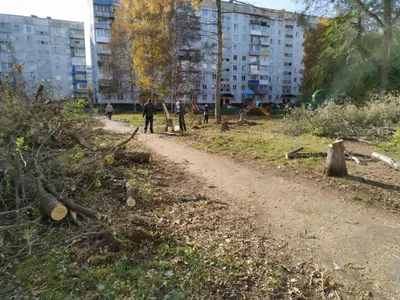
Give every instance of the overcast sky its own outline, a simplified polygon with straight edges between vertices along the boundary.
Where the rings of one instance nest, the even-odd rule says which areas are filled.
[[[8,1],[3,0],[0,2],[5,2],[0,5],[0,13],[7,14],[24,15],[28,16],[32,15],[36,15],[39,17],[51,17],[54,19],[58,19],[76,21],[85,22],[87,49],[89,52],[89,32],[88,28],[89,18],[87,0],[6,0]],[[302,7],[297,4],[295,0],[242,0],[242,2],[250,3],[258,6],[276,9],[285,9],[291,11],[300,11]],[[90,64],[89,58],[87,56],[88,64]]]

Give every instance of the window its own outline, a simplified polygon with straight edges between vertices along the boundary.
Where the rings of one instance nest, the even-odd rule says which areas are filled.
[[[212,79],[215,80],[216,78],[216,74],[212,74]]]
[[[246,80],[246,76],[244,75],[242,75],[242,81],[245,81]]]
[[[212,11],[212,16],[215,17],[216,17],[217,14],[216,11]]]
[[[271,38],[270,40],[270,44],[273,45],[274,44],[274,40]]]
[[[268,85],[260,85],[259,89],[262,90],[267,90],[268,89]]]
[[[72,81],[73,79],[73,77],[72,76],[68,76],[68,81]]]
[[[233,70],[237,70],[237,68],[238,70],[237,65],[233,65]]]
[[[201,13],[203,16],[207,16],[208,15],[208,11],[206,9],[202,9],[201,12]]]
[[[32,61],[36,60],[35,59],[35,57],[31,55],[30,57],[29,55],[29,60]]]
[[[243,25],[243,31],[247,31],[247,25]]]
[[[234,41],[238,41],[238,35],[236,34],[234,34]]]
[[[56,80],[60,81],[61,80],[61,76],[57,75],[56,78]]]
[[[247,41],[247,36],[245,35],[242,36],[242,41],[245,42]]]
[[[246,56],[242,56],[242,61],[246,61]]]
[[[285,61],[284,66],[292,66],[292,63],[286,62]]]
[[[21,45],[16,44],[15,46],[15,50],[19,51],[20,49],[21,51]]]
[[[237,86],[235,85],[233,85],[232,88],[235,92],[237,90]]]
[[[233,80],[236,81],[237,79],[237,75],[233,75]]]
[[[237,50],[237,45],[233,45],[233,50]]]
[[[245,84],[244,86],[243,84],[241,87],[241,90],[245,90],[246,88]]]
[[[234,16],[234,20],[237,21],[238,21],[239,17],[238,14],[235,13]]]
[[[77,87],[78,85],[78,89],[87,89],[87,84],[78,84]]]
[[[60,66],[56,66],[56,71],[61,71],[61,67]]]
[[[246,72],[246,66],[242,66],[242,71],[245,72]]]
[[[296,82],[297,82],[297,78],[293,78],[293,81]]]
[[[243,17],[243,21],[247,21],[248,16],[246,15],[241,16]]]
[[[284,56],[287,57],[292,57],[292,54],[290,53],[285,53]]]
[[[207,64],[205,63],[202,64],[203,69],[207,69]]]
[[[286,34],[285,37],[286,38],[293,38],[293,35]]]
[[[285,44],[285,47],[290,48],[294,47],[293,46],[293,44]]]
[[[234,30],[238,30],[239,26],[238,24],[234,24]]]
[[[58,47],[54,47],[53,49],[54,53],[60,53],[60,48]]]
[[[56,58],[56,62],[60,62],[60,57],[57,56]]]
[[[281,40],[278,40],[278,45],[281,45]]]
[[[277,77],[277,81],[279,84],[281,80],[279,76]]]
[[[235,60],[235,62],[238,58],[238,56],[237,55],[233,55],[233,60]]]
[[[14,30],[16,31],[20,31],[20,25],[14,25]]]
[[[202,87],[203,90],[206,90],[207,89],[207,85],[205,84],[203,84]]]
[[[33,49],[32,45],[28,45],[28,51],[33,51]]]
[[[203,95],[202,97],[203,101],[207,101],[207,95]]]
[[[26,26],[26,31],[28,32],[32,32],[32,27],[30,26]]]

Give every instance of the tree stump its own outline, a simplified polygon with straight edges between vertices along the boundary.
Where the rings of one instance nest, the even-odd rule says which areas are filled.
[[[239,123],[243,122],[244,120],[244,116],[245,115],[241,114],[239,116]]]
[[[165,132],[172,132],[173,130],[173,120],[171,119],[166,119],[166,121]],[[169,128],[171,128],[170,131],[169,130]]]
[[[324,174],[328,176],[335,177],[344,177],[348,175],[346,164],[344,148],[344,144],[343,140],[339,140],[329,145],[326,163],[325,165]]]
[[[221,131],[225,131],[229,130],[228,122],[227,118],[223,118],[221,124]]]
[[[132,207],[136,206],[135,195],[136,197],[136,189],[135,185],[134,180],[128,180],[125,185],[127,192],[127,196],[126,205],[130,207]]]
[[[202,116],[197,116],[196,124],[194,125],[202,125],[203,121],[203,120]]]

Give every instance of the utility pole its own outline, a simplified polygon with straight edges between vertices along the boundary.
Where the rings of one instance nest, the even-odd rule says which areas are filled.
[[[222,56],[223,48],[222,41],[223,43],[222,34],[222,17],[221,0],[216,0],[217,14],[217,23],[218,45],[218,54],[217,67],[216,84],[216,88],[215,111],[215,115],[216,123],[219,124],[221,123],[221,99],[220,92],[221,88],[222,66]]]

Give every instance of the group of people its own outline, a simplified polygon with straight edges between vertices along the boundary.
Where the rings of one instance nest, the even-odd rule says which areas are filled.
[[[149,128],[151,133],[154,133],[153,127],[154,119],[154,115],[156,112],[156,107],[152,101],[152,99],[149,99],[143,108],[143,112],[142,116],[145,117],[145,122],[144,133],[147,133],[147,129]],[[185,118],[185,106],[182,101],[178,100],[176,106],[175,115],[179,117],[179,127],[182,132],[187,131],[186,127]],[[107,119],[111,120],[114,110],[113,106],[109,102],[105,108]],[[204,118],[203,122],[208,124],[209,112],[209,108],[206,103],[203,108],[203,112]]]

